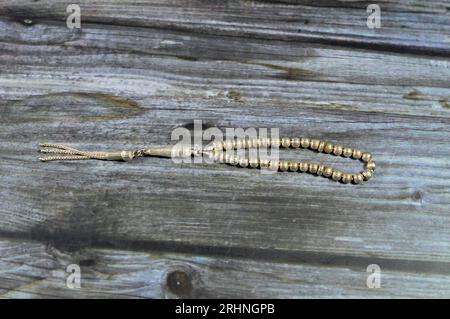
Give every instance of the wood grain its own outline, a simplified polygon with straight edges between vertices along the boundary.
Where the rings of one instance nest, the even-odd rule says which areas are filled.
[[[283,3],[230,1],[220,5],[205,1],[192,1],[188,7],[178,2],[82,2],[82,30],[69,30],[65,25],[65,2],[33,1],[0,2],[0,173],[2,184],[0,191],[0,269],[9,269],[0,281],[2,297],[314,297],[449,297],[450,226],[450,146],[450,59],[448,2],[442,1],[381,1],[386,24],[376,32],[365,27],[366,2],[342,1],[291,1]],[[178,127],[193,129],[193,120],[203,120],[204,127],[277,127],[283,135],[316,137],[372,151],[379,165],[374,179],[363,185],[341,185],[325,179],[297,173],[266,175],[254,170],[207,164],[176,164],[167,159],[149,158],[127,163],[93,161],[72,163],[39,163],[37,151],[38,142],[61,142],[91,150],[111,150],[172,143],[171,132]],[[65,264],[89,260],[86,288],[75,292],[64,287]],[[281,155],[333,164],[343,169],[356,170],[362,167],[352,161],[299,150]],[[166,276],[175,264],[195,284],[188,294],[168,292]],[[365,288],[366,265],[379,264],[388,281],[382,290]],[[191,278],[191,269],[200,276]]]
[[[357,47],[361,46],[398,51],[410,50],[418,52],[448,55],[450,44],[449,37],[449,2],[437,0],[423,2],[419,0],[407,1],[378,1],[383,13],[383,28],[375,30],[366,27],[367,14],[366,9],[370,1],[335,1],[331,0],[311,1],[245,1],[189,1],[187,5],[185,1],[177,0],[173,1],[155,0],[142,2],[126,1],[115,2],[105,1],[85,1],[78,2],[83,9],[83,21],[89,23],[114,24],[114,25],[178,30],[191,33],[212,34],[235,37],[311,41],[332,44],[343,44]],[[17,21],[29,20],[38,22],[47,19],[65,21],[66,15],[66,8],[70,1],[40,1],[33,3],[23,1],[2,1],[1,12]]]
[[[128,251],[91,248],[77,252],[63,251],[36,242],[1,240],[0,251],[3,257],[0,261],[3,270],[0,276],[0,298],[170,298],[310,298],[352,298],[364,296],[368,298],[393,297],[415,297],[419,293],[444,298],[448,296],[449,277],[445,275],[401,272],[386,270],[381,273],[382,289],[368,289],[366,285],[367,274],[365,267],[349,266],[337,267],[290,263],[263,262],[237,258],[204,257],[181,254],[150,252],[132,252]],[[67,289],[66,282],[70,273],[66,271],[68,266],[73,263],[80,265],[80,288]]]

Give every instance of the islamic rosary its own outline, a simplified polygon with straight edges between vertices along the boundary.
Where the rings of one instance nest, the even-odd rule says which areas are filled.
[[[371,178],[376,166],[371,154],[357,149],[346,147],[317,139],[284,137],[282,138],[258,138],[248,139],[242,138],[228,139],[223,142],[214,142],[204,148],[200,147],[183,147],[175,146],[155,147],[135,150],[112,152],[103,152],[83,151],[60,144],[39,144],[43,148],[39,152],[49,154],[59,154],[41,158],[42,162],[68,160],[86,160],[90,159],[105,160],[130,161],[139,157],[150,156],[165,157],[169,158],[176,157],[207,156],[215,162],[247,168],[258,169],[270,169],[283,172],[300,172],[314,174],[347,184],[351,183],[358,184]],[[245,149],[274,148],[303,148],[332,155],[360,160],[365,163],[365,170],[357,173],[348,173],[337,170],[332,167],[316,163],[267,159],[260,157],[237,156],[233,150]]]

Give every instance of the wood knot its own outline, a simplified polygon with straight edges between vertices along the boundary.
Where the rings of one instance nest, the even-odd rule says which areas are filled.
[[[177,270],[171,272],[167,274],[166,280],[166,284],[170,291],[178,296],[183,297],[187,297],[191,296],[192,291],[193,291],[192,276],[184,271]]]
[[[421,202],[422,202],[423,198],[423,193],[420,191],[416,191],[412,194],[412,198],[414,201]]]

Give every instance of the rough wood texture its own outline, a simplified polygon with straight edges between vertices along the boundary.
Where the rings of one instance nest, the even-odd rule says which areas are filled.
[[[362,295],[373,298],[383,297],[388,294],[394,297],[415,297],[423,288],[424,283],[432,285],[435,297],[448,297],[449,276],[423,273],[387,271],[382,274],[383,289],[367,289],[366,284],[367,272],[357,267],[339,267],[293,263],[284,263],[262,262],[249,259],[241,259],[166,253],[133,252],[120,250],[90,248],[76,253],[69,253],[35,242],[0,240],[0,251],[3,257],[0,262],[2,268],[0,294],[1,298],[69,297],[115,298],[172,298],[176,297],[193,298],[291,298],[308,297],[315,298],[340,296],[357,298]],[[68,265],[75,262],[81,265],[81,289],[68,289],[65,284],[68,274],[65,270]]]
[[[381,1],[382,28],[375,31],[365,27],[367,3],[350,1],[223,2],[219,5],[208,1],[130,2],[82,1],[82,30],[69,30],[65,25],[67,1],[0,2],[0,203],[0,293],[6,297],[450,297],[450,251],[450,194],[450,129],[450,21],[447,1]],[[193,119],[201,119],[206,127],[278,127],[283,135],[310,135],[373,151],[378,163],[376,178],[361,186],[340,185],[324,179],[300,174],[261,175],[258,171],[218,165],[176,164],[167,159],[148,158],[125,164],[108,162],[37,163],[37,143],[44,141],[63,142],[88,149],[117,149],[170,143],[171,131],[180,126],[193,129]],[[65,289],[65,266],[77,262],[87,274],[82,290]],[[356,169],[361,166],[346,160],[299,151],[294,155]],[[365,288],[368,264],[379,264],[382,270],[382,288]],[[188,289],[171,288],[167,275],[175,270],[186,276]]]

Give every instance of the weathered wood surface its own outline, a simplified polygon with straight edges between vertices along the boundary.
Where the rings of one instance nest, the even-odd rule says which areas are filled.
[[[229,2],[219,5],[207,1],[177,2],[82,2],[82,30],[70,31],[65,24],[67,2],[44,1],[30,2],[0,2],[0,173],[2,184],[0,191],[0,293],[5,297],[329,297],[450,297],[450,249],[450,163],[450,76],[449,5],[444,1],[381,1],[383,27],[375,31],[365,27],[366,3],[349,1],[299,1],[295,3]],[[192,128],[193,119],[202,119],[205,126],[232,127],[278,127],[282,134],[314,136],[373,151],[379,168],[374,179],[362,186],[340,185],[324,179],[298,174],[261,175],[258,171],[217,165],[176,164],[164,159],[145,159],[125,164],[107,162],[37,163],[37,143],[42,141],[63,142],[89,149],[115,149],[170,143],[171,130],[180,126]],[[79,262],[88,275],[82,290],[65,289],[65,266]],[[192,290],[170,290],[166,274],[176,270],[187,274]],[[365,288],[368,264],[379,264],[382,270],[382,289]],[[360,166],[341,159],[298,151],[295,155],[355,169]]]
[[[174,298],[178,297],[191,298],[293,298],[297,297],[324,298],[341,297],[356,298],[362,296],[374,298],[384,297],[388,294],[394,297],[414,297],[424,289],[424,283],[433,286],[435,297],[448,297],[449,275],[409,272],[383,271],[382,281],[383,289],[367,289],[366,284],[367,273],[359,267],[336,267],[325,265],[315,265],[296,263],[264,262],[248,259],[236,259],[208,256],[196,256],[184,254],[125,251],[121,250],[89,248],[75,253],[68,253],[41,243],[18,240],[1,240],[0,251],[3,257],[0,262],[2,268],[0,294],[0,298],[31,298],[40,297],[53,298],[72,297],[83,298]],[[66,266],[74,262],[81,264],[81,289],[67,289],[66,284]]]

